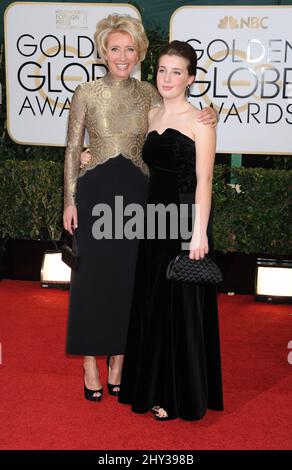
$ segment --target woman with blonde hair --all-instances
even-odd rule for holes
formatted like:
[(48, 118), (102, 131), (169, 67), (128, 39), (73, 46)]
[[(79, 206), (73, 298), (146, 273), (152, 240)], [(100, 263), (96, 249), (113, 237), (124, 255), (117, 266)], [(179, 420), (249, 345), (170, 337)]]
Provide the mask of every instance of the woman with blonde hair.
[[(149, 82), (138, 81), (130, 76), (135, 66), (144, 59), (149, 44), (141, 21), (128, 15), (112, 14), (98, 23), (95, 35), (97, 48), (107, 67), (108, 73), (100, 79), (79, 85), (74, 92), (70, 109), (64, 175), (64, 228), (74, 235), (79, 257), (78, 269), (72, 273), (66, 350), (68, 354), (84, 355), (84, 394), (86, 399), (97, 402), (101, 400), (103, 390), (95, 356), (107, 356), (109, 366), (107, 384), (110, 395), (118, 395), (133, 287), (138, 243), (137, 239), (127, 240), (122, 232), (117, 234), (115, 226), (110, 234), (104, 230), (122, 215), (115, 211), (116, 196), (123, 197), (123, 206), (133, 203), (144, 204), (147, 184), (147, 167), (141, 157), (141, 151), (148, 125), (148, 113), (150, 108), (158, 104), (161, 99), (156, 89)], [(89, 163), (80, 166), (80, 159), (84, 143), (85, 129), (88, 133), (91, 154)], [(109, 224), (100, 225), (100, 207), (109, 207), (113, 213)], [(207, 111), (207, 121), (217, 121), (212, 111)]]

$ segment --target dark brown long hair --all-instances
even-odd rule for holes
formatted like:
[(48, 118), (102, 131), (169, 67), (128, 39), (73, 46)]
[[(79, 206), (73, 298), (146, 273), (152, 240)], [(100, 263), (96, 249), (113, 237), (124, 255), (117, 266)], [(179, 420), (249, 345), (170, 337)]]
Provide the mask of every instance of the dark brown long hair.
[(165, 55), (174, 55), (185, 58), (188, 62), (187, 68), (189, 75), (196, 75), (197, 61), (197, 55), (194, 49), (189, 43), (177, 40), (174, 40), (162, 48), (159, 55), (158, 62), (159, 67), (159, 62), (161, 57)]

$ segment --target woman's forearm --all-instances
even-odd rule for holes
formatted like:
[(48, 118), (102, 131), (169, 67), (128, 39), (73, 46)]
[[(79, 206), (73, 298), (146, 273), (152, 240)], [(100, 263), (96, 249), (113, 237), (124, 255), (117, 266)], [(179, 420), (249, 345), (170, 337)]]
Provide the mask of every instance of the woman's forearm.
[(73, 96), (70, 108), (67, 137), (67, 143), (65, 155), (64, 170), (64, 209), (75, 204), (74, 197), (80, 166), (80, 157), (82, 149), (84, 145), (85, 121), (85, 117), (86, 107), (81, 84), (76, 89)]
[(196, 182), (197, 183), (195, 195), (196, 211), (194, 230), (198, 234), (204, 234), (207, 232), (207, 228), (210, 214), (212, 193), (212, 178)]

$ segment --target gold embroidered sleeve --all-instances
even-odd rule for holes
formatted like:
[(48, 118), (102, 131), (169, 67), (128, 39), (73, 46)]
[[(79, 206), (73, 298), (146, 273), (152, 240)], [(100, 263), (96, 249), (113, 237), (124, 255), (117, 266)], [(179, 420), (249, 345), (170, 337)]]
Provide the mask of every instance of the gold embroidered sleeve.
[(67, 137), (67, 143), (65, 155), (64, 176), (64, 210), (71, 205), (75, 205), (74, 197), (75, 193), (77, 179), (79, 174), (80, 158), (84, 143), (85, 123), (85, 118), (86, 108), (85, 97), (82, 85), (79, 85), (76, 89), (73, 95), (70, 107)]

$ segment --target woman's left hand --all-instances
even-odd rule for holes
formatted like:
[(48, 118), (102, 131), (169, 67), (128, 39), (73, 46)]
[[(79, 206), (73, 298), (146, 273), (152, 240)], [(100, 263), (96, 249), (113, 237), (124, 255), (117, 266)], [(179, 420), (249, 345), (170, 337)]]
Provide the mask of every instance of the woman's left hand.
[(198, 119), (197, 117), (198, 122), (202, 122), (205, 125), (209, 125), (212, 127), (216, 127), (219, 120), (219, 116), (217, 112), (212, 108), (211, 107), (207, 107), (205, 108), (199, 112)]
[(195, 260), (193, 259), (198, 260), (204, 258), (205, 256), (209, 251), (208, 238), (206, 234), (201, 235), (197, 234), (199, 235), (193, 235), (190, 245), (189, 258)]
[(92, 159), (92, 155), (90, 149), (91, 148), (88, 148), (82, 152), (80, 158), (80, 167), (81, 169), (85, 167), (85, 166), (89, 164)]

